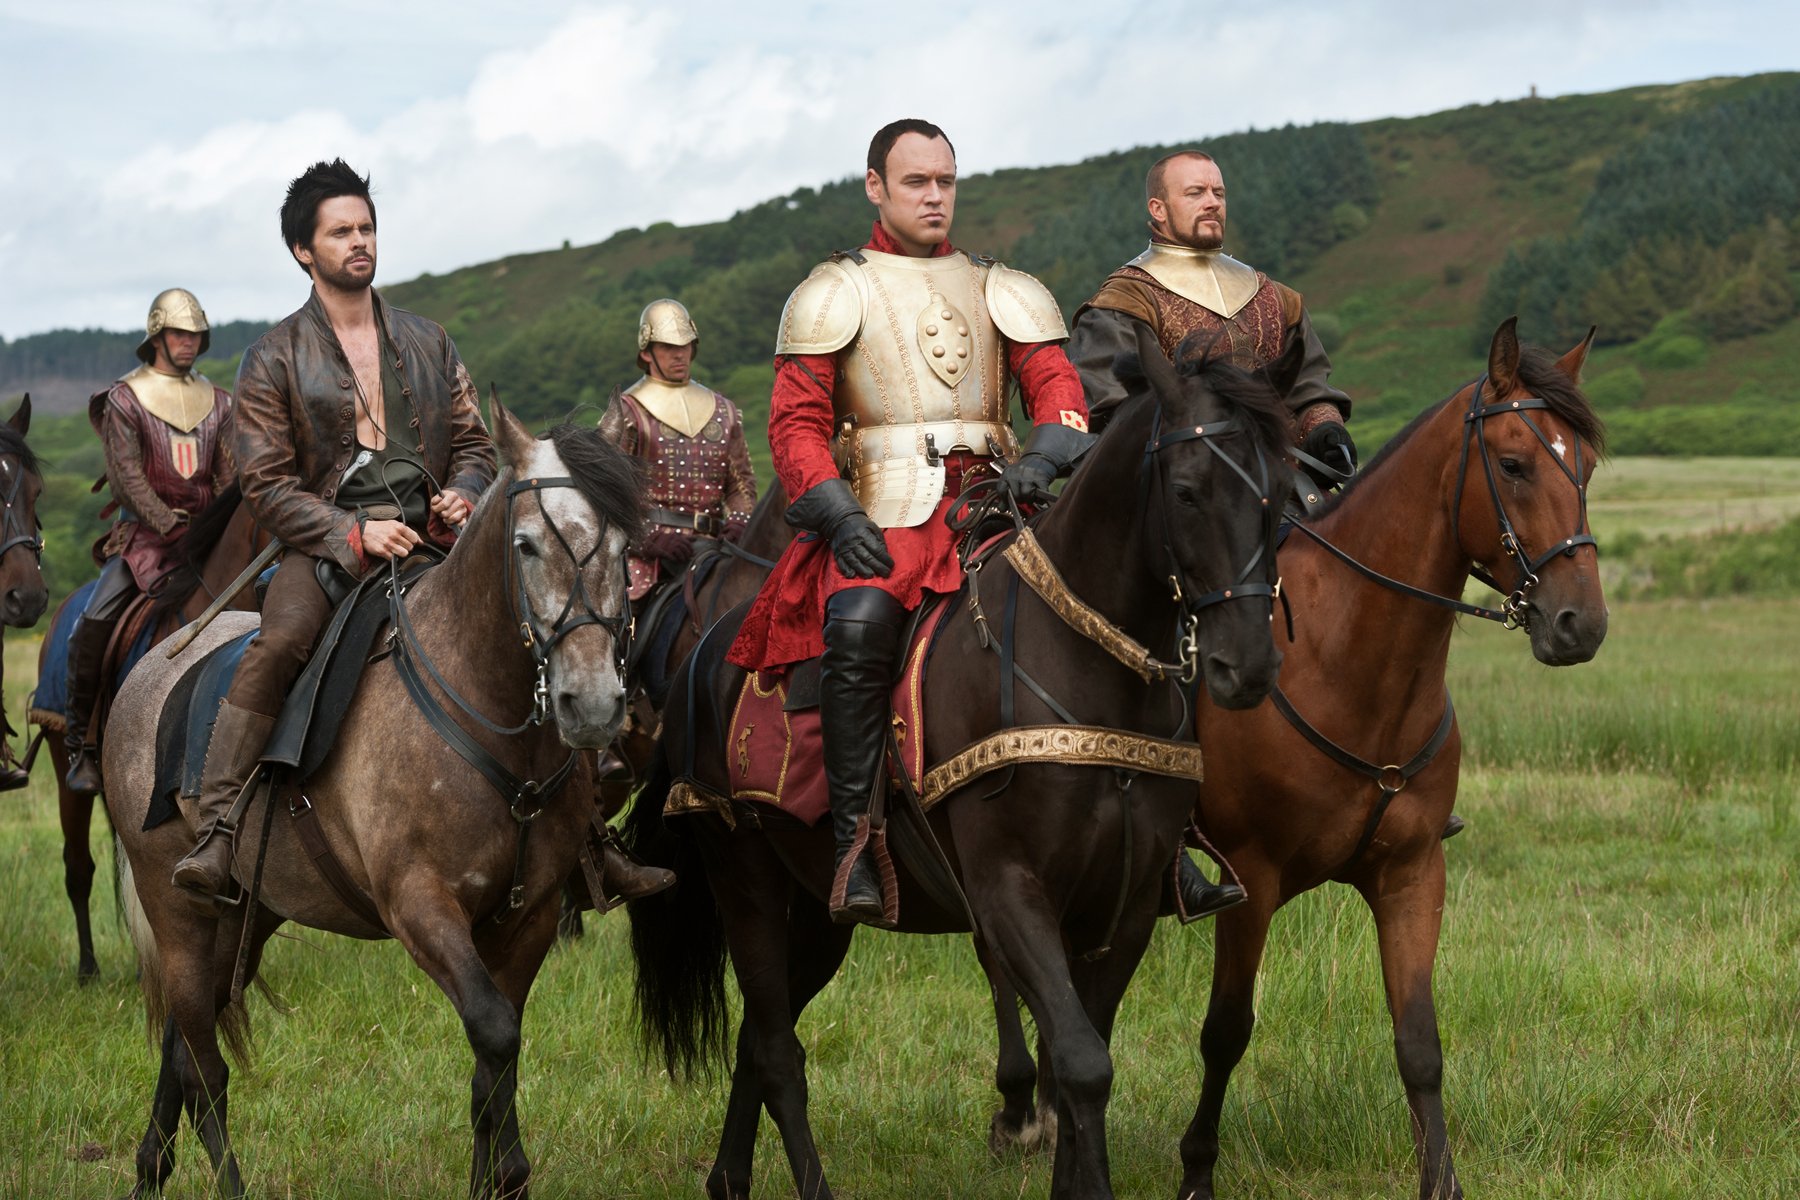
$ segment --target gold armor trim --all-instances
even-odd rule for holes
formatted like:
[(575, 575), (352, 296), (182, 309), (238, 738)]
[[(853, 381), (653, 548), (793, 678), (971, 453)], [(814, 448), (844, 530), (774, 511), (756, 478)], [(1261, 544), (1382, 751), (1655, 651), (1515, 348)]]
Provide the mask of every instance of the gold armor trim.
[(793, 292), (784, 307), (778, 332), (775, 354), (813, 355), (833, 353), (850, 344), (863, 326), (865, 299), (859, 272), (854, 279), (846, 266), (834, 261), (819, 264)]
[(641, 312), (638, 336), (638, 348), (641, 353), (652, 342), (678, 346), (687, 345), (698, 340), (697, 328), (685, 307), (675, 300), (666, 298), (653, 301)]
[(1144, 270), (1170, 291), (1228, 320), (1235, 316), (1255, 295), (1261, 286), (1261, 277), (1254, 269), (1216, 250), (1204, 250), (1153, 242), (1145, 251), (1126, 265)]
[(144, 409), (184, 434), (189, 433), (209, 416), (213, 410), (215, 397), (213, 384), (204, 376), (192, 371), (184, 376), (167, 375), (146, 365), (129, 372), (120, 381), (129, 385), (138, 402)]
[(1003, 554), (1021, 578), (1072, 629), (1096, 644), (1148, 682), (1180, 676), (1185, 673), (1184, 663), (1164, 663), (1072, 592), (1028, 527)]
[(717, 404), (716, 397), (711, 390), (692, 380), (684, 385), (677, 385), (646, 375), (623, 391), (634, 398), (658, 420), (690, 438), (697, 436), (714, 416)]
[(1069, 335), (1059, 307), (1050, 291), (1035, 277), (997, 263), (989, 267), (985, 288), (985, 295), (989, 309), (998, 328), (1009, 339), (1022, 344), (1067, 340)]
[(197, 298), (185, 289), (171, 288), (160, 293), (153, 301), (146, 319), (146, 336), (136, 349), (136, 356), (147, 364), (155, 362), (155, 351), (150, 341), (165, 329), (170, 328), (203, 334), (199, 354), (204, 356), (210, 345), (210, 326)]
[(676, 816), (700, 813), (716, 813), (724, 819), (729, 827), (735, 830), (736, 820), (729, 801), (695, 785), (689, 781), (676, 781), (671, 787), (663, 811), (665, 816)]
[(1001, 731), (970, 745), (954, 757), (927, 772), (921, 788), (921, 808), (928, 809), (959, 788), (992, 771), (1020, 763), (1041, 762), (1067, 766), (1105, 766), (1202, 782), (1203, 760), (1200, 746), (1113, 729), (1076, 725), (1020, 727)]

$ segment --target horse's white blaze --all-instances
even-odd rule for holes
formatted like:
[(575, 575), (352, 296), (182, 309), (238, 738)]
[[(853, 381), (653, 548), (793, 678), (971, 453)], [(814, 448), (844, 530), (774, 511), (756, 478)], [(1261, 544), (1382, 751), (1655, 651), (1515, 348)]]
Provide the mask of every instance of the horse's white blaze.
[(1566, 446), (1559, 433), (1557, 434), (1553, 443), (1552, 447), (1559, 457), (1566, 460)]

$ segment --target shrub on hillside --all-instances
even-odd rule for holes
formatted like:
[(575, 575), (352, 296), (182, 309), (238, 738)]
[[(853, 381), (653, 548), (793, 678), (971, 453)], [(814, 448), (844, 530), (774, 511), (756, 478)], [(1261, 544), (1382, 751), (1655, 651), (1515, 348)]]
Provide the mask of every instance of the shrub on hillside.
[(1646, 390), (1646, 382), (1642, 374), (1634, 367), (1627, 365), (1607, 372), (1583, 385), (1584, 394), (1597, 409), (1627, 408), (1643, 400)]
[(1794, 518), (1773, 530), (1748, 532), (1736, 530), (1697, 536), (1660, 536), (1652, 540), (1633, 535), (1602, 548), (1604, 553), (1624, 562), (1624, 579), (1610, 591), (1622, 599), (1710, 598), (1737, 595), (1783, 597), (1800, 595), (1800, 518)]
[(1800, 456), (1800, 408), (1775, 409), (1728, 404), (1712, 406), (1669, 406), (1609, 413), (1605, 417), (1609, 450), (1618, 455), (1732, 456)]

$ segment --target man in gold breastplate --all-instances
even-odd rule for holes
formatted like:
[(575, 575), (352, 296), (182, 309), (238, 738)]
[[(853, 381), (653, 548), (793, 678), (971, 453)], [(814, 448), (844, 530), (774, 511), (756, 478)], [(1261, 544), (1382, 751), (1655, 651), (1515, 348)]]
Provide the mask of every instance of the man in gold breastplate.
[[(867, 813), (885, 756), (891, 686), (903, 623), (927, 592), (955, 592), (962, 582), (954, 534), (942, 519), (967, 484), (996, 475), (1021, 504), (1041, 503), (1089, 441), (1080, 379), (1061, 351), (1066, 332), (1054, 299), (1037, 279), (950, 246), (956, 179), (955, 149), (938, 126), (913, 118), (879, 130), (869, 148), (864, 189), (879, 214), (867, 243), (817, 266), (786, 303), (777, 339), (777, 375), (771, 403), (770, 441), (777, 472), (793, 501), (785, 520), (803, 533), (784, 553), (748, 614), (728, 658), (747, 669), (777, 671), (819, 656), (823, 756), (839, 863), (829, 907), (835, 920), (886, 923), (897, 898), (883, 891)], [(1009, 423), (1007, 378), (1017, 379), (1034, 428), (1021, 448)]]
[(642, 545), (633, 548), (629, 561), (631, 601), (639, 602), (652, 590), (666, 567), (676, 570), (693, 557), (697, 538), (713, 538), (735, 543), (743, 532), (756, 501), (756, 485), (744, 436), (742, 415), (734, 403), (690, 378), (691, 364), (698, 347), (699, 333), (685, 307), (670, 298), (647, 305), (640, 319), (638, 360), (646, 374), (616, 396), (599, 423), (601, 435), (647, 464), (649, 523)]
[(157, 295), (147, 317), (145, 338), (136, 351), (143, 364), (89, 400), (90, 420), (102, 440), (109, 484), (119, 516), (94, 553), (103, 563), (101, 575), (70, 635), (65, 742), (72, 760), (66, 781), (74, 792), (92, 794), (102, 789), (98, 753), (89, 729), (107, 646), (125, 609), (141, 592), (151, 590), (180, 560), (175, 548), (189, 524), (232, 481), (235, 471), (229, 446), (230, 394), (191, 369), (210, 343), (209, 324), (196, 297), (177, 287)]
[(1186, 150), (1161, 158), (1147, 174), (1146, 189), (1152, 239), (1146, 251), (1111, 275), (1093, 298), (1077, 311), (1068, 355), (1080, 371), (1097, 430), (1126, 394), (1110, 370), (1116, 353), (1136, 351), (1135, 321), (1150, 325), (1168, 355), (1191, 333), (1211, 334), (1217, 339), (1211, 351), (1243, 361), (1270, 362), (1280, 355), (1289, 337), (1300, 336), (1307, 349), (1300, 378), (1287, 398), (1301, 436), (1302, 467), (1323, 487), (1336, 478), (1322, 469), (1343, 473), (1353, 470), (1358, 454), (1344, 423), (1352, 411), (1349, 396), (1329, 384), (1330, 363), (1298, 293), (1222, 253), (1227, 211), (1224, 179), (1214, 159), (1200, 151)]

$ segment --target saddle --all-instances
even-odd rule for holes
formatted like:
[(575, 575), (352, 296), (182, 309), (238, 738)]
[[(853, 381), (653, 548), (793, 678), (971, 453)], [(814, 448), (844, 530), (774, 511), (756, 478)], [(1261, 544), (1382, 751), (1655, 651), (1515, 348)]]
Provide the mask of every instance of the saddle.
[[(328, 757), (366, 665), (382, 656), (369, 653), (377, 637), (389, 619), (386, 572), (376, 572), (351, 587), (322, 631), (307, 665), (288, 694), (261, 761), (288, 767), (295, 781), (304, 781)], [(258, 631), (252, 630), (210, 652), (187, 670), (166, 698), (158, 723), (155, 791), (142, 828), (149, 830), (179, 814), (175, 796), (198, 797), (214, 720), (250, 641)], [(402, 570), (403, 587), (416, 582), (433, 563)]]
[(697, 550), (696, 556), (684, 571), (664, 577), (646, 597), (635, 619), (635, 628), (626, 663), (626, 680), (642, 687), (653, 705), (659, 710), (665, 702), (671, 681), (665, 672), (670, 651), (678, 636), (683, 619), (692, 619), (699, 629), (710, 623), (711, 614), (697, 611), (697, 594), (713, 572), (728, 556), (715, 548), (710, 552)]

